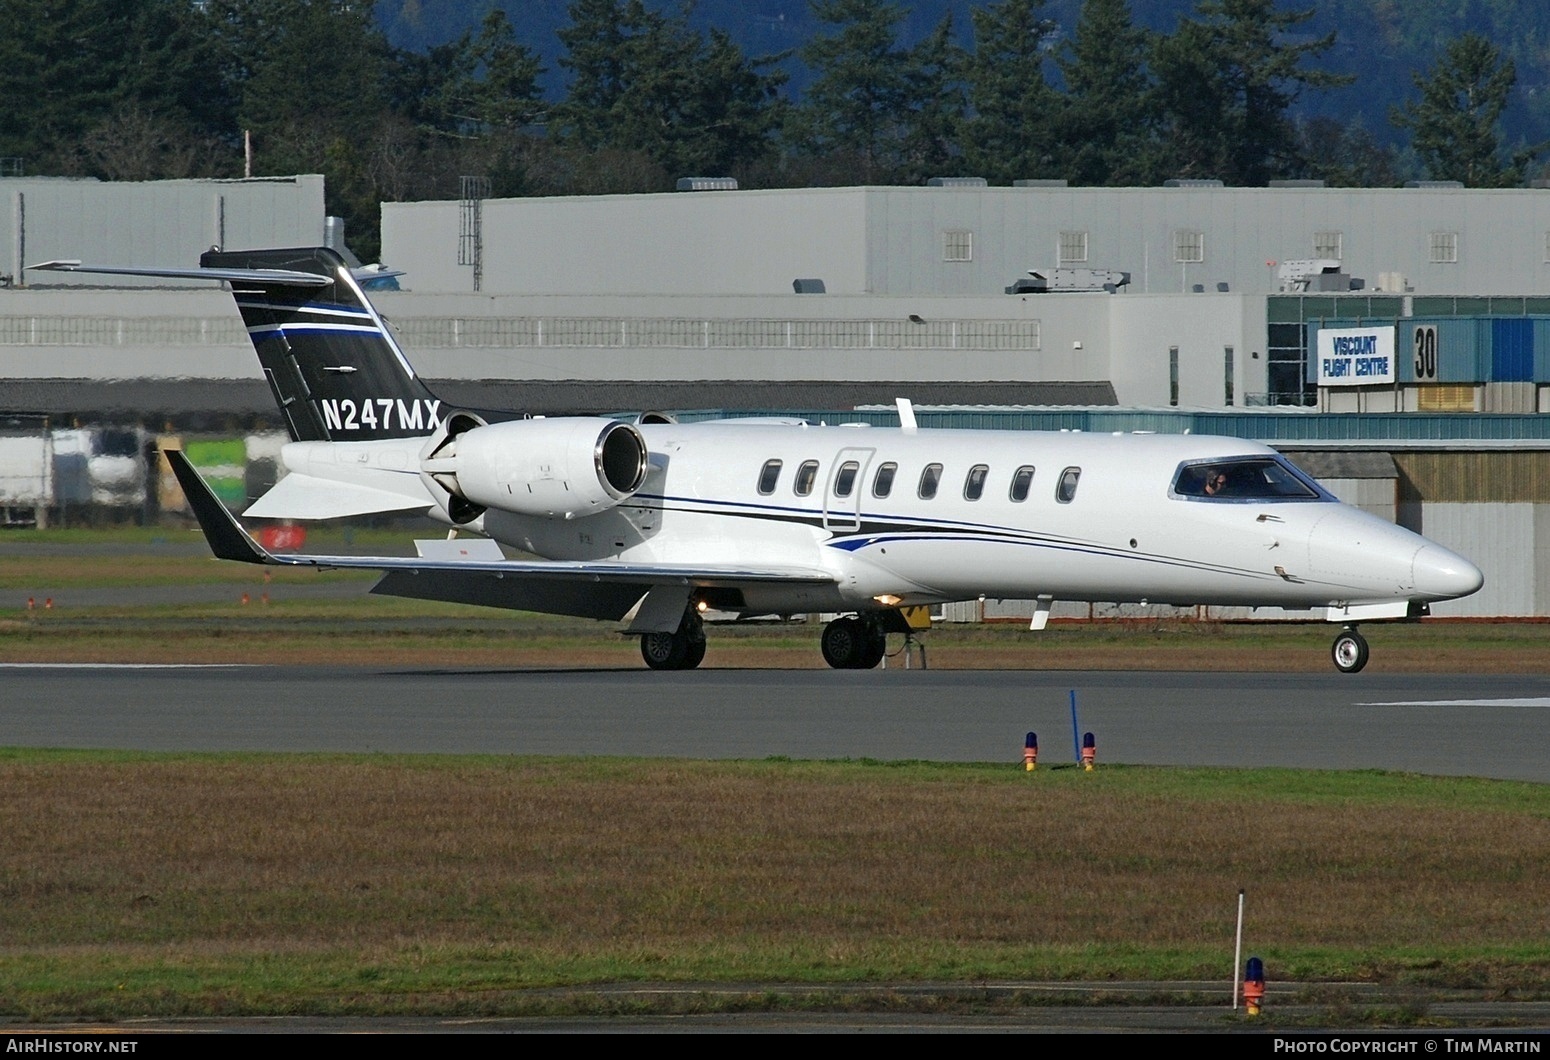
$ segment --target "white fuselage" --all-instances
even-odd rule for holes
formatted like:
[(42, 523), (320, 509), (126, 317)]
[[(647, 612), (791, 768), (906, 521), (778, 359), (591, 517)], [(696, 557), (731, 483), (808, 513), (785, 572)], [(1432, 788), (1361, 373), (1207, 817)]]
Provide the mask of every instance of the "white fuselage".
[[(1341, 503), (1314, 487), (1307, 498), (1186, 496), (1173, 490), (1181, 467), (1219, 458), (1278, 458), (1257, 442), (1195, 436), (833, 427), (725, 423), (643, 425), (652, 468), (636, 495), (601, 514), (566, 520), (487, 510), (478, 528), (503, 543), (550, 559), (693, 565), (789, 564), (831, 570), (837, 587), (749, 587), (746, 610), (775, 612), (928, 603), (980, 597), (1306, 607), (1400, 604), (1463, 596), (1479, 587), (1482, 577), (1470, 562), (1407, 530)], [(921, 475), (931, 465), (941, 465), (935, 496), (922, 497)], [(1013, 499), (1013, 476), (1032, 467), (1024, 498)], [(877, 496), (877, 473), (895, 464), (887, 496)], [(1069, 501), (1056, 495), (1069, 470), (1077, 473)], [(817, 464), (805, 496), (798, 490), (802, 466)], [(968, 479), (980, 466), (981, 494), (972, 500)]]

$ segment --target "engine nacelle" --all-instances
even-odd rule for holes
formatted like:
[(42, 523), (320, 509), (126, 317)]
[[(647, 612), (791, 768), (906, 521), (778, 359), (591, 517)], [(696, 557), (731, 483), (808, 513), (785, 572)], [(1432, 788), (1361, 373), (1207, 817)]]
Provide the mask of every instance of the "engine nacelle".
[(517, 420), (488, 424), (471, 413), (460, 412), (449, 415), (421, 453), (420, 474), (455, 523), (469, 523), (489, 507), (534, 516), (570, 519), (594, 514), (615, 506), (640, 488), (648, 469), (646, 442), (634, 426), (615, 420), (585, 417)]

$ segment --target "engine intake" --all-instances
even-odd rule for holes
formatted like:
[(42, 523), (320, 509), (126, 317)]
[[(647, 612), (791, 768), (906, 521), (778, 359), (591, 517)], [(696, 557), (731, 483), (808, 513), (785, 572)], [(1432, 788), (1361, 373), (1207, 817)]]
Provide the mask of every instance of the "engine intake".
[(509, 421), (489, 424), (473, 414), (460, 412), (447, 416), (442, 429), (427, 444), (421, 455), (421, 476), (454, 523), (469, 523), (490, 507), (532, 516), (572, 519), (609, 509), (639, 490), (648, 470), (646, 443), (635, 426), (611, 419), (574, 417)]

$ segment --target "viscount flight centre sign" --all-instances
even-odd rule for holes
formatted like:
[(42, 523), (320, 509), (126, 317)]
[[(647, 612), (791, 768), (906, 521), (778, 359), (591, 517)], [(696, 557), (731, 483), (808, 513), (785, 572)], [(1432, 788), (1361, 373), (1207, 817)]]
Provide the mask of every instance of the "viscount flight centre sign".
[(1318, 386), (1334, 386), (1392, 385), (1397, 381), (1395, 362), (1395, 333), (1392, 327), (1328, 330), (1320, 330), (1317, 336)]

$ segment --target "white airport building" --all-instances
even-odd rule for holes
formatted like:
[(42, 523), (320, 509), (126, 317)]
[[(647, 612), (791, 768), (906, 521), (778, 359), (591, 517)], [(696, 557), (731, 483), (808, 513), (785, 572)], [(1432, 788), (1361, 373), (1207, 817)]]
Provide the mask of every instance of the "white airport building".
[[(403, 289), (373, 293), (418, 369), (450, 403), (511, 405), (546, 412), (646, 409), (782, 412), (890, 422), (886, 403), (905, 395), (924, 408), (922, 424), (1205, 431), (1261, 438), (1290, 453), (1337, 492), (1473, 557), (1488, 575), (1484, 592), (1437, 609), (1455, 615), (1550, 615), (1550, 429), (1541, 413), (1550, 404), (1550, 190), (1279, 187), (1070, 188), (1046, 183), (1004, 188), (951, 182), (941, 187), (875, 187), (383, 204), (382, 255)], [(242, 181), (173, 181), (123, 185), (42, 178), (0, 178), (0, 412), (41, 414), (60, 426), (135, 423), (141, 430), (241, 436), (274, 427), (273, 407), (229, 295), (212, 287), (30, 272), (27, 265), (59, 257), (137, 265), (194, 265), (208, 247), (338, 244), (340, 233), (324, 216), (321, 176)]]

